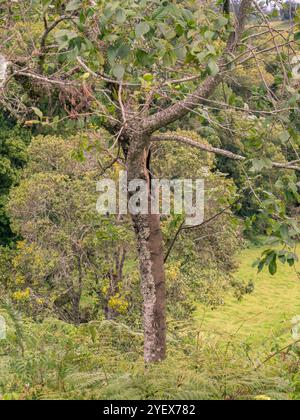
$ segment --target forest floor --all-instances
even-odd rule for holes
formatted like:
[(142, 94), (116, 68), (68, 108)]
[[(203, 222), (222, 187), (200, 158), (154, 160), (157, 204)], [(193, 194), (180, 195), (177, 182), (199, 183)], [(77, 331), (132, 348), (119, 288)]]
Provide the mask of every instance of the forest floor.
[[(291, 268), (286, 265), (279, 265), (277, 275), (271, 276), (267, 269), (258, 275), (257, 268), (253, 268), (253, 262), (260, 256), (264, 249), (257, 247), (252, 247), (243, 251), (238, 257), (240, 264), (240, 268), (236, 274), (236, 278), (247, 282), (252, 279), (255, 285), (255, 289), (252, 294), (244, 296), (242, 300), (238, 301), (234, 296), (228, 296), (225, 300), (225, 305), (220, 307), (213, 311), (206, 309), (200, 305), (196, 313), (196, 318), (199, 322), (202, 328), (207, 332), (223, 336), (227, 339), (235, 339), (249, 345), (260, 345), (265, 346), (270, 345), (270, 341), (278, 340), (289, 343), (291, 340), (290, 327), (292, 318), (300, 314), (300, 280), (297, 275), (295, 268)], [(300, 264), (297, 265), (298, 272), (300, 268)]]

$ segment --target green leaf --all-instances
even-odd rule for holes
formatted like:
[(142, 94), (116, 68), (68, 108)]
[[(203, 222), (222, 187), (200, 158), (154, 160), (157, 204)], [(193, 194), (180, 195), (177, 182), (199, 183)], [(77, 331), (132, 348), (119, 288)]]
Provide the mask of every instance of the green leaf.
[(258, 264), (258, 274), (262, 272), (265, 266), (265, 262), (264, 261), (260, 261)]
[(143, 78), (145, 81), (149, 83), (153, 81), (154, 78), (152, 74), (148, 73), (144, 75)]
[(56, 32), (55, 37), (56, 40), (59, 45), (59, 51), (61, 51), (63, 49), (68, 47), (71, 40), (76, 38), (77, 36), (76, 32), (68, 30), (60, 30)]
[(287, 143), (290, 138), (291, 137), (289, 132), (287, 131), (285, 131), (281, 133), (279, 137), (279, 138), (283, 143)]
[(268, 158), (264, 158), (263, 160), (262, 158), (263, 164), (265, 169), (271, 169), (273, 168), (273, 164), (272, 160)]
[(187, 51), (186, 47), (182, 46), (183, 47), (179, 47), (175, 49), (175, 53), (178, 59), (183, 60), (185, 59), (187, 55)]
[(217, 20), (215, 25), (216, 29), (220, 29), (226, 26), (228, 23), (229, 22), (228, 19), (223, 16), (222, 16), (217, 19), (219, 20)]
[(213, 60), (211, 59), (208, 63), (208, 67), (209, 73), (211, 76), (215, 76), (217, 75), (219, 71), (219, 67), (215, 60)]
[(136, 56), (137, 64), (143, 66), (153, 65), (154, 59), (150, 54), (143, 50), (140, 49), (136, 51)]
[(126, 16), (127, 18), (125, 10), (122, 8), (121, 8), (117, 10), (116, 15), (116, 22), (120, 24), (124, 23), (126, 20)]
[(176, 33), (173, 27), (170, 26), (164, 23), (159, 23), (158, 26), (159, 29), (162, 34), (166, 40), (170, 40), (176, 37)]
[(111, 66), (114, 66), (117, 56), (118, 50), (116, 47), (111, 45), (108, 49), (107, 51), (107, 55), (108, 61)]
[(289, 239), (289, 226), (285, 224), (283, 224), (282, 226), (281, 224), (280, 230), (280, 234), (281, 238), (285, 241)]
[(67, 4), (66, 9), (67, 13), (69, 11), (73, 11), (77, 10), (81, 7), (82, 3), (82, 1), (80, 0), (72, 0)]
[(252, 162), (252, 166), (251, 170), (254, 172), (260, 172), (264, 169), (271, 169), (273, 166), (273, 164), (271, 160), (267, 158), (263, 158), (261, 159), (253, 159)]
[(279, 251), (278, 256), (279, 261), (283, 264), (285, 264), (287, 260), (286, 257), (286, 252), (284, 251)]
[(280, 13), (278, 9), (274, 9), (271, 14), (271, 17), (274, 18), (278, 18), (280, 15)]
[(295, 263), (299, 261), (299, 259), (297, 255), (293, 253), (288, 253), (287, 257), (287, 261), (290, 267), (292, 267), (296, 264)]
[(125, 68), (124, 65), (121, 64), (117, 64), (113, 69), (113, 74), (118, 80), (122, 80), (124, 76), (125, 72)]
[(163, 59), (163, 64), (168, 67), (171, 67), (175, 65), (177, 60), (177, 57), (174, 51), (168, 51), (164, 54)]
[(41, 110), (35, 107), (32, 107), (32, 109), (37, 116), (41, 119), (43, 118), (43, 114)]
[(137, 24), (135, 28), (135, 30), (137, 38), (139, 38), (145, 35), (150, 31), (150, 27), (148, 23), (144, 22), (140, 22), (142, 23)]
[(123, 44), (118, 48), (117, 53), (117, 57), (121, 59), (124, 59), (128, 57), (130, 53), (131, 49), (129, 45), (125, 44)]
[(210, 31), (206, 31), (204, 34), (204, 38), (209, 41), (210, 41), (214, 38), (215, 34), (214, 32)]
[(243, 141), (246, 147), (251, 151), (251, 149), (258, 149), (262, 147), (263, 143), (263, 141), (261, 137), (255, 136), (251, 136), (253, 137), (245, 138)]
[(199, 53), (198, 52), (197, 57), (200, 63), (203, 63), (210, 55), (211, 54), (207, 51), (203, 51)]
[(263, 167), (262, 163), (260, 159), (253, 159), (252, 162), (252, 167), (253, 171), (258, 172), (260, 172), (263, 168)]
[(269, 265), (269, 271), (271, 275), (275, 275), (277, 272), (277, 255), (274, 253), (273, 257)]

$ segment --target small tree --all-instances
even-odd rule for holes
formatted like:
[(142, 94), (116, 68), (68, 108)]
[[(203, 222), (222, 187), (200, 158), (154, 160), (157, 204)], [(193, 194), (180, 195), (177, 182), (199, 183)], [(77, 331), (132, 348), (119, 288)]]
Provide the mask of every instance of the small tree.
[[(206, 8), (204, 3), (192, 0), (174, 1), (149, 0), (104, 1), (72, 0), (68, 2), (38, 0), (22, 4), (22, 12), (16, 4), (6, 16), (5, 23), (8, 27), (15, 15), (22, 14), (26, 23), (30, 15), (37, 26), (30, 25), (30, 34), (21, 28), (21, 42), (15, 43), (15, 50), (9, 57), (13, 64), (13, 83), (28, 93), (26, 105), (38, 102), (40, 109), (33, 108), (42, 124), (48, 124), (50, 118), (56, 126), (68, 116), (71, 125), (76, 119), (83, 125), (88, 117), (89, 122), (101, 124), (107, 128), (113, 137), (112, 145), (117, 143), (122, 151), (128, 173), (128, 182), (136, 178), (146, 180), (150, 185), (149, 152), (152, 142), (175, 141), (241, 162), (248, 162), (244, 156), (209, 146), (173, 132), (166, 134), (166, 128), (175, 128), (191, 115), (204, 114), (206, 106), (231, 107), (230, 100), (211, 102), (211, 98), (216, 88), (230, 76), (237, 64), (244, 65), (251, 60), (255, 62), (264, 52), (263, 48), (252, 48), (252, 39), (258, 36), (259, 31), (247, 30), (247, 19), (255, 6), (258, 21), (267, 27), (274, 42), (273, 49), (280, 52), (275, 33), (257, 4), (249, 0), (241, 0), (237, 13), (230, 17), (223, 7)], [(166, 354), (166, 296), (163, 242), (159, 215), (132, 215), (140, 263), (141, 287), (144, 303), (144, 354), (146, 363), (163, 360)], [(269, 168), (275, 167), (300, 170), (297, 165), (285, 162), (273, 163), (268, 161)], [(269, 103), (274, 108), (276, 101), (267, 87)], [(42, 98), (46, 90), (51, 97), (52, 106)], [(56, 104), (58, 99), (63, 106), (63, 112), (57, 112)], [(288, 46), (290, 40), (288, 35), (284, 40), (284, 47)], [(246, 103), (243, 111), (252, 113)], [(282, 71), (286, 77), (286, 69), (283, 64)], [(21, 60), (26, 50), (26, 60)], [(260, 112), (273, 112), (269, 109)]]
[[(101, 218), (96, 212), (96, 202), (95, 181), (99, 172), (97, 160), (97, 151), (88, 154), (82, 163), (74, 158), (80, 143), (76, 138), (66, 139), (49, 136), (34, 138), (28, 150), (29, 162), (20, 185), (11, 191), (8, 207), (13, 230), (23, 239), (18, 245), (17, 253), (13, 260), (14, 287), (11, 283), (10, 288), (16, 301), (32, 301), (30, 312), (36, 315), (43, 315), (50, 310), (66, 321), (78, 324), (97, 316), (98, 309), (102, 308), (106, 317), (111, 318), (118, 315), (120, 299), (127, 303), (122, 296), (122, 285), (125, 251), (130, 252), (130, 237), (125, 224), (113, 225), (109, 218)], [(91, 303), (88, 313), (82, 309), (82, 297)]]

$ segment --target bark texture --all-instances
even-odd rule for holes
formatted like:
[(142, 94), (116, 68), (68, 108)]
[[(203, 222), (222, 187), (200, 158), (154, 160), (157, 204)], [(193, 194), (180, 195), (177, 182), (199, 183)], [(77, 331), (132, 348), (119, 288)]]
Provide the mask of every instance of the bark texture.
[[(160, 225), (160, 215), (154, 215), (149, 211), (147, 215), (140, 214), (131, 216), (136, 236), (138, 253), (140, 262), (141, 282), (141, 290), (143, 298), (144, 346), (144, 358), (146, 363), (162, 361), (166, 355), (166, 292), (164, 262), (163, 242), (163, 238)], [(127, 159), (128, 165), (128, 180), (143, 179), (147, 181), (148, 187), (148, 204), (150, 207), (151, 199), (151, 190), (150, 186), (151, 182), (149, 170), (147, 166), (150, 140), (150, 138), (142, 136), (137, 136), (131, 143)]]
[(151, 215), (145, 216), (139, 215), (132, 217), (137, 240), (137, 244), (140, 262), (141, 278), (142, 278), (141, 289), (143, 297), (144, 307), (143, 313), (144, 321), (144, 358), (146, 363), (160, 361), (164, 359), (166, 355), (166, 309), (165, 305), (166, 299), (166, 294), (163, 247), (163, 240), (160, 225), (160, 217), (157, 215)]

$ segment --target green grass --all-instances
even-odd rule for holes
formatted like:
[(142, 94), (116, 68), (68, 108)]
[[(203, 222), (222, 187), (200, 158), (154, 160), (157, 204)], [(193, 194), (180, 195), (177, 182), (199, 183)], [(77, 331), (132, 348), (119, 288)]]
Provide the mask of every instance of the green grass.
[(245, 342), (249, 344), (267, 344), (278, 336), (282, 336), (283, 341), (291, 342), (291, 337), (289, 333), (290, 321), (293, 317), (300, 314), (300, 281), (294, 268), (291, 268), (286, 265), (280, 265), (278, 272), (275, 276), (271, 276), (266, 269), (263, 273), (257, 274), (257, 269), (252, 267), (253, 263), (261, 254), (264, 249), (258, 248), (251, 248), (242, 252), (239, 257), (240, 267), (236, 275), (237, 278), (246, 281), (253, 280), (255, 284), (255, 290), (251, 295), (247, 295), (239, 302), (232, 296), (227, 296), (224, 306), (222, 306), (213, 311), (206, 309), (200, 305), (196, 313), (196, 317), (203, 329), (212, 333), (224, 336), (224, 338), (236, 338), (241, 342)]

